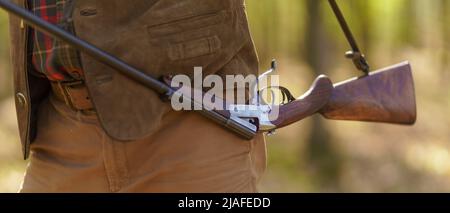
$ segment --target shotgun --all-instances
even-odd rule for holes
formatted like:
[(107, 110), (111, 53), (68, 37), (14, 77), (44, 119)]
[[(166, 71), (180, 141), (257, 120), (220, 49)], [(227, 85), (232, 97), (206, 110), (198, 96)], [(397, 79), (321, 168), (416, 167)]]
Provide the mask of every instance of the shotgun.
[[(280, 111), (276, 118), (271, 117), (270, 112), (271, 106), (257, 106), (248, 111), (250, 105), (240, 106), (235, 106), (234, 110), (215, 110), (201, 105), (203, 110), (196, 111), (227, 129), (246, 139), (252, 139), (257, 133), (271, 132), (299, 121), (318, 112), (328, 119), (344, 120), (367, 121), (400, 124), (413, 124), (416, 119), (416, 109), (413, 79), (409, 63), (405, 62), (400, 64), (370, 73), (364, 76), (333, 85), (330, 79), (323, 75), (318, 77), (308, 91), (301, 97), (288, 103), (278, 106)], [(89, 43), (80, 39), (56, 26), (43, 20), (24, 9), (7, 0), (0, 0), (0, 5), (4, 10), (21, 18), (30, 26), (66, 43), (78, 50), (113, 68), (133, 80), (164, 96), (169, 99), (180, 92), (179, 88), (172, 88), (168, 82), (160, 81)], [(200, 105), (199, 100), (190, 99), (191, 104)]]
[(371, 72), (366, 75), (341, 82), (334, 85), (328, 77), (324, 75), (317, 77), (311, 87), (304, 95), (278, 107), (279, 114), (274, 118), (269, 117), (270, 112), (266, 107), (252, 108), (248, 105), (236, 106), (230, 107), (239, 109), (240, 110), (218, 111), (222, 115), (229, 118), (233, 117), (243, 119), (250, 123), (258, 123), (258, 132), (272, 132), (277, 129), (287, 126), (315, 114), (320, 114), (327, 119), (338, 120), (376, 122), (405, 125), (413, 125), (416, 120), (416, 109), (415, 92), (410, 63), (404, 62), (380, 70)]

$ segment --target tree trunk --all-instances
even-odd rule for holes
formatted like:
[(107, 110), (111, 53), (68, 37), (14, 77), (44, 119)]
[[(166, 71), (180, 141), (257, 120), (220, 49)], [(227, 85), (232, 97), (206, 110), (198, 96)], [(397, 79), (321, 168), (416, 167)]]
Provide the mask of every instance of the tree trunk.
[[(323, 124), (323, 119), (315, 115), (312, 119), (312, 129), (309, 138), (306, 142), (307, 143), (306, 150), (309, 162), (313, 169), (314, 179), (318, 181), (318, 185), (324, 190), (329, 190), (327, 186), (337, 186), (337, 181), (339, 177), (340, 168), (340, 162), (336, 151), (331, 144), (331, 136), (329, 132)], [(315, 76), (326, 73), (330, 68), (329, 62), (331, 57), (330, 44), (333, 38), (328, 37), (325, 31), (325, 27), (321, 13), (321, 1), (313, 0), (306, 0), (306, 6), (308, 15), (308, 19), (306, 23), (306, 34), (305, 38), (306, 50), (306, 59)], [(326, 12), (332, 12), (331, 9)]]

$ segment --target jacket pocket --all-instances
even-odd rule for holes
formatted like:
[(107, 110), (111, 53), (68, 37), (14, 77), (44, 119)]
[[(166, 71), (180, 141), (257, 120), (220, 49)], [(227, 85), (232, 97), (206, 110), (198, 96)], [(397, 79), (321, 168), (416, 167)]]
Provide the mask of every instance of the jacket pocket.
[(220, 24), (223, 23), (228, 12), (226, 11), (220, 11), (218, 12), (214, 12), (195, 16), (180, 18), (180, 19), (159, 24), (149, 25), (147, 27), (148, 32), (151, 39), (155, 39), (161, 37), (173, 35), (192, 30), (199, 29)]
[(205, 55), (211, 54), (215, 52), (220, 49), (221, 45), (220, 39), (216, 35), (211, 37), (202, 38), (189, 41), (183, 42), (176, 44), (170, 45), (168, 56), (169, 55), (170, 60), (174, 61), (192, 58)]
[[(219, 35), (221, 27), (220, 26), (224, 24), (228, 13), (227, 11), (222, 11), (179, 19), (178, 20), (160, 24), (147, 26), (147, 30), (149, 38), (150, 45), (160, 50), (166, 54), (165, 56), (170, 63), (188, 63), (195, 59), (205, 62), (207, 56), (209, 56), (219, 51), (222, 47), (222, 43)], [(196, 64), (197, 65), (201, 65), (204, 63)]]

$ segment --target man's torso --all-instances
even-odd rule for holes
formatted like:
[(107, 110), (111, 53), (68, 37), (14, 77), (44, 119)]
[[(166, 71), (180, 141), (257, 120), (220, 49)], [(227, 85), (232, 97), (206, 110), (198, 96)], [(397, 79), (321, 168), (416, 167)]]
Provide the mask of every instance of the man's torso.
[[(243, 0), (137, 0), (132, 3), (121, 0), (111, 0), (106, 4), (100, 0), (75, 0), (73, 11), (64, 10), (64, 14), (73, 12), (73, 17), (68, 21), (73, 21), (74, 31), (77, 36), (90, 42), (148, 74), (155, 77), (173, 74), (193, 74), (193, 66), (202, 66), (205, 74), (256, 74), (258, 69), (257, 58), (248, 29)], [(157, 131), (164, 116), (170, 109), (168, 104), (162, 102), (156, 93), (132, 81), (106, 66), (81, 53), (81, 61), (84, 79), (101, 124), (108, 135), (120, 140), (132, 140), (148, 136)], [(15, 82), (17, 111), (22, 142), (26, 156), (29, 151), (29, 144), (36, 133), (36, 111), (41, 100), (48, 94), (49, 87), (47, 79), (41, 79), (29, 74), (32, 57), (27, 57), (30, 46), (26, 39), (30, 36), (29, 28), (16, 17), (11, 17), (12, 54)], [(15, 0), (21, 5), (25, 4), (25, 0)]]

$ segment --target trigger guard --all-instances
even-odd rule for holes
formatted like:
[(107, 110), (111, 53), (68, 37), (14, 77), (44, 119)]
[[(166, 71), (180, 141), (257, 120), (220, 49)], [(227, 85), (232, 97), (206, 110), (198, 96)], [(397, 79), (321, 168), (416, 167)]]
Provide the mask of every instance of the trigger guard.
[[(266, 87), (262, 89), (259, 92), (259, 99), (260, 103), (263, 103), (264, 105), (273, 106), (275, 105), (275, 93), (270, 87)], [(272, 101), (272, 103), (268, 103), (262, 98), (261, 94), (265, 91), (267, 90), (271, 93), (270, 94)]]

